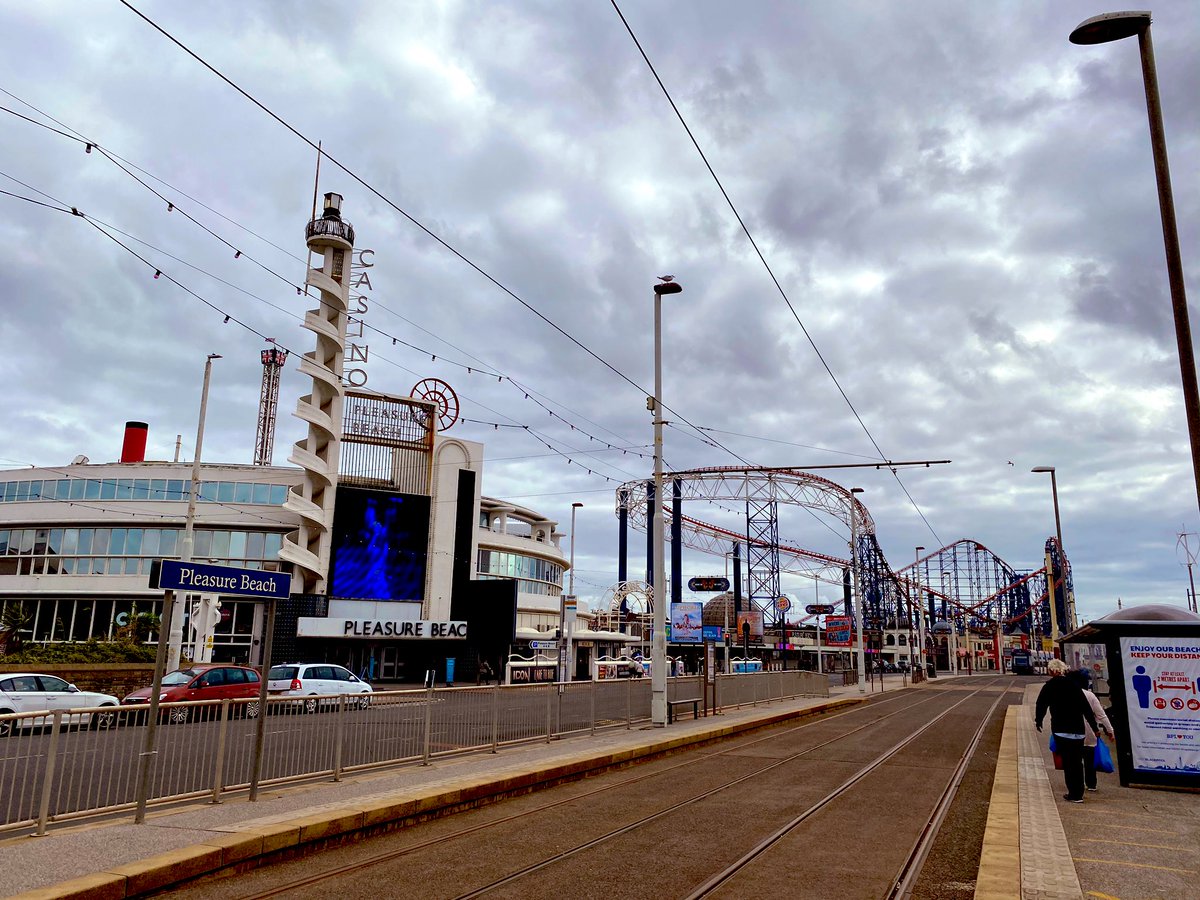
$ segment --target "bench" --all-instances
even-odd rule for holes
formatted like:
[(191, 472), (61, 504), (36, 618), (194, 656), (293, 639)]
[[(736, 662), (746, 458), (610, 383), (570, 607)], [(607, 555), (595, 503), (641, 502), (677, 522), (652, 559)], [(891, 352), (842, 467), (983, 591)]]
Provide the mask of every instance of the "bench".
[(699, 706), (702, 701), (698, 698), (692, 699), (670, 700), (667, 702), (668, 707), (668, 723), (674, 721), (677, 707), (685, 708), (691, 705), (694, 719), (699, 719)]

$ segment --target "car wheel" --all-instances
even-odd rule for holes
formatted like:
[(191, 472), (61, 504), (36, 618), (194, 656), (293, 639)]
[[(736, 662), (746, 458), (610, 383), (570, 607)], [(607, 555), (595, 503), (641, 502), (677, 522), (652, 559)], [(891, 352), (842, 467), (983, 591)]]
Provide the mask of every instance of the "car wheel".
[[(15, 730), (16, 722), (18, 720), (11, 719), (0, 721), (0, 737), (4, 737), (9, 735)], [(0, 714), (6, 714), (14, 712), (13, 710), (5, 709), (0, 709)]]
[(190, 711), (188, 707), (184, 706), (174, 706), (168, 711), (167, 718), (171, 724), (183, 724), (188, 721)]
[(357, 702), (358, 708), (364, 710), (369, 708), (371, 701), (369, 695), (364, 693), (359, 697)]
[(110, 704), (101, 707), (101, 711), (97, 712), (92, 715), (90, 724), (93, 729), (100, 730), (107, 730), (116, 726), (117, 722), (117, 712), (116, 707)]
[(319, 706), (317, 698), (309, 698), (304, 701), (303, 708), (305, 713), (314, 714), (318, 711)]
[(245, 705), (245, 717), (249, 719), (254, 719), (258, 717), (259, 713), (259, 701), (253, 701)]

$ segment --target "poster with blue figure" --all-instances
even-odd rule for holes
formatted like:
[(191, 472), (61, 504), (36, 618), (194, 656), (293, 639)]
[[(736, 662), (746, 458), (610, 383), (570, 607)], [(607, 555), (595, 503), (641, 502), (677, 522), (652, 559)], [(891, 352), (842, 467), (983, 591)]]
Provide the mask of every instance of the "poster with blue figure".
[(428, 497), (339, 487), (331, 557), (330, 596), (343, 598), (421, 602), (423, 598), (428, 546), (430, 502)]
[(1133, 768), (1156, 772), (1197, 774), (1200, 770), (1200, 638), (1120, 637), (1123, 669), (1127, 682), (1127, 703)]

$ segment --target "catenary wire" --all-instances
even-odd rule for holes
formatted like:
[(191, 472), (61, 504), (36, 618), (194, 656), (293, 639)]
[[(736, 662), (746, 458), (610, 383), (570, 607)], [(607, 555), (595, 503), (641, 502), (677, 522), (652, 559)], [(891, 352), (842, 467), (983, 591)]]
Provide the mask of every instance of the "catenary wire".
[[(147, 24), (301, 141), (327, 159), (363, 188), (388, 206), (407, 221), (498, 289), (625, 382), (645, 395), (650, 393), (618, 368), (535, 307), (477, 263), (442, 237), (341, 161), (322, 149), (314, 141), (235, 82), (173, 35), (126, 0), (117, 0)], [(679, 412), (663, 403), (663, 408), (691, 427), (696, 427)], [(722, 450), (745, 464), (750, 465), (749, 461), (734, 451), (721, 445)]]
[[(805, 336), (817, 357), (855, 418), (883, 461), (887, 458), (835, 374), (799, 315), (796, 309), (713, 167), (628, 21), (615, 0), (610, 0), (611, 4), (672, 109), (748, 240), (773, 284)], [(940, 544), (941, 539), (896, 472), (892, 470), (892, 475), (930, 532)]]

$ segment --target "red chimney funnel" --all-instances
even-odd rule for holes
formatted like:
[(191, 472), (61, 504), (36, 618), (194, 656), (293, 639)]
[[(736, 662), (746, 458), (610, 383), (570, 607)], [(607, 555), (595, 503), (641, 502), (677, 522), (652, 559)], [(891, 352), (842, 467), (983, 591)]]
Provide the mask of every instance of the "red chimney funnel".
[(144, 461), (148, 432), (148, 424), (143, 422), (130, 421), (125, 424), (124, 440), (121, 453), (120, 462), (125, 463), (140, 462)]

